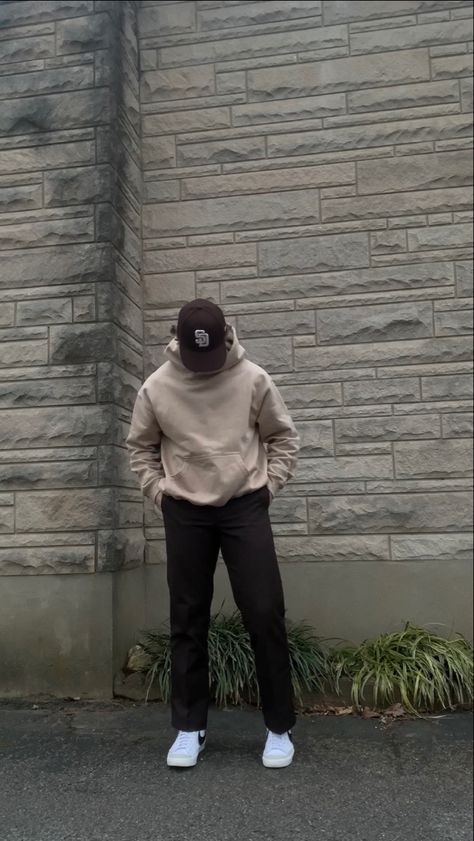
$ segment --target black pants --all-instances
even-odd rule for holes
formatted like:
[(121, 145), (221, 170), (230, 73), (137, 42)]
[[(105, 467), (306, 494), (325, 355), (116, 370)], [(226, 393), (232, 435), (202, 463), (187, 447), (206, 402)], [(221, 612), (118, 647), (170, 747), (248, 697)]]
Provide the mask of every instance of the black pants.
[(167, 547), (167, 578), (170, 596), (171, 698), (172, 726), (187, 731), (206, 729), (209, 698), (208, 635), (215, 569), (220, 548), (227, 568), (235, 602), (241, 613), (244, 625), (249, 634), (254, 654), (264, 722), (270, 730), (281, 734), (294, 726), (296, 719), (294, 707), (286, 626), (283, 588), (275, 551), (269, 515), (269, 492), (265, 486), (258, 491), (230, 500), (224, 507), (200, 506), (164, 495), (162, 505)]

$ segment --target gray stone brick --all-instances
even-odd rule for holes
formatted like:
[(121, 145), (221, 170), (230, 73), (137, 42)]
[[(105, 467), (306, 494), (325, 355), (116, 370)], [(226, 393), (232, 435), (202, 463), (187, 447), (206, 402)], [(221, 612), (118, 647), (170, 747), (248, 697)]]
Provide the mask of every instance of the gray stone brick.
[(232, 161), (241, 161), (265, 158), (265, 143), (263, 137), (256, 137), (237, 139), (231, 137), (221, 141), (186, 144), (178, 146), (177, 160), (178, 166), (193, 166)]
[(392, 29), (380, 29), (369, 32), (351, 34), (351, 50), (353, 54), (380, 52), (384, 50), (396, 50), (411, 49), (439, 44), (454, 43), (472, 38), (472, 21), (446, 21), (422, 24), (412, 27), (403, 27)]
[(280, 561), (305, 563), (331, 561), (341, 562), (359, 560), (376, 560), (381, 561), (389, 559), (388, 538), (382, 535), (355, 535), (350, 537), (342, 536), (327, 537), (323, 536), (315, 537), (311, 536), (291, 537), (278, 537), (275, 542), (277, 551)]
[(389, 416), (383, 417), (371, 416), (370, 422), (365, 418), (336, 419), (335, 424), (335, 432), (336, 442), (349, 442), (390, 440), (440, 438), (440, 418), (434, 414), (423, 414), (405, 417), (397, 417)]
[(464, 5), (460, 2), (450, 2), (446, 0), (442, 2), (427, 2), (427, 0), (406, 0), (402, 3), (397, 0), (353, 0), (349, 2), (342, 0), (325, 0), (325, 20), (330, 23), (341, 22), (350, 22), (365, 19), (369, 20), (379, 18), (383, 19), (392, 16), (449, 8)]
[(448, 561), (457, 560), (468, 561), (472, 559), (473, 545), (472, 535), (463, 533), (457, 534), (437, 534), (430, 535), (393, 535), (391, 539), (392, 557), (396, 561), (413, 559), (420, 560), (444, 560)]
[(458, 413), (448, 413), (442, 416), (442, 425), (443, 437), (448, 438), (468, 438), (472, 439), (474, 431), (473, 424), (473, 417), (472, 412), (468, 413), (456, 412)]
[(459, 297), (472, 297), (473, 293), (473, 267), (472, 262), (460, 262), (456, 264), (456, 283), (457, 293)]
[(308, 333), (312, 330), (314, 332), (315, 326), (314, 315), (308, 311), (278, 313), (250, 314), (238, 318), (238, 335), (243, 338), (250, 337), (256, 337)]
[(359, 194), (398, 192), (405, 190), (424, 190), (438, 188), (461, 187), (472, 183), (473, 166), (471, 153), (466, 151), (435, 153), (427, 155), (404, 156), (403, 167), (398, 160), (391, 160), (359, 161), (357, 165), (357, 181)]
[(331, 92), (357, 90), (367, 87), (379, 87), (390, 84), (423, 82), (429, 80), (429, 70), (428, 57), (425, 50), (413, 50), (410, 55), (410, 62), (407, 62), (402, 52), (388, 55), (361, 56), (309, 63), (293, 66), (280, 66), (248, 71), (248, 89), (250, 101), (257, 101), (309, 96)]
[(319, 187), (331, 185), (352, 184), (355, 180), (355, 172), (353, 163), (343, 163), (341, 164), (311, 167), (296, 167), (292, 169), (281, 169), (274, 171), (269, 170), (261, 172), (236, 174), (184, 179), (182, 180), (183, 198), (188, 198), (266, 192), (289, 189)]
[(320, 497), (309, 499), (309, 520), (311, 534), (342, 534), (432, 532), (434, 522), (439, 532), (457, 532), (467, 530), (472, 526), (472, 502), (470, 493), (456, 492), (448, 493), (427, 493), (371, 494), (365, 495)]
[(91, 544), (82, 546), (37, 547), (31, 548), (23, 546), (18, 546), (0, 549), (0, 575), (30, 575), (84, 573), (93, 573), (95, 565), (95, 545)]
[(389, 403), (411, 401), (417, 401), (420, 397), (420, 382), (418, 378), (412, 377), (402, 377), (393, 379), (370, 381), (358, 381), (343, 383), (344, 403), (353, 405)]
[(424, 303), (390, 304), (383, 306), (370, 306), (363, 308), (354, 307), (319, 310), (317, 314), (317, 336), (320, 344), (340, 344), (356, 342), (387, 341), (398, 339), (410, 339), (428, 337), (433, 334), (433, 311), (431, 302)]
[[(419, 191), (347, 198), (326, 199), (322, 200), (322, 219), (326, 222), (332, 222), (364, 218), (399, 215), (405, 213), (437, 213), (446, 211), (453, 208), (460, 210), (470, 208), (472, 199), (472, 193), (470, 188), (451, 188), (446, 189)], [(403, 263), (407, 258), (403, 257)]]
[(451, 336), (470, 335), (473, 331), (473, 310), (460, 310), (449, 312), (439, 312), (435, 313), (435, 332), (437, 336)]
[(254, 243), (242, 245), (225, 245), (193, 247), (192, 249), (182, 249), (154, 251), (146, 252), (143, 256), (143, 264), (145, 273), (176, 272), (202, 270), (223, 267), (253, 266), (256, 262), (256, 248)]
[(58, 22), (56, 26), (57, 50), (57, 55), (91, 51), (103, 49), (107, 46), (108, 36), (109, 17), (104, 13), (88, 16), (68, 19)]
[(260, 271), (266, 275), (274, 275), (284, 273), (297, 273), (303, 271), (323, 271), (342, 269), (351, 267), (356, 268), (369, 265), (367, 234), (362, 233), (356, 233), (337, 236), (318, 237), (314, 238), (310, 237), (292, 240), (282, 240), (259, 243), (259, 259)]
[(468, 78), (461, 81), (461, 94), (462, 110), (466, 112), (472, 112), (473, 108), (473, 82), (472, 78)]
[(44, 181), (45, 201), (46, 206), (55, 206), (77, 204), (87, 204), (102, 201), (110, 201), (112, 197), (112, 170), (108, 165), (92, 167), (81, 167), (55, 170), (45, 173)]
[(471, 77), (473, 70), (473, 57), (471, 53), (464, 55), (454, 55), (446, 57), (433, 58), (432, 63), (432, 76), (434, 80), (465, 77)]
[(290, 337), (278, 337), (280, 338), (250, 339), (245, 339), (244, 346), (252, 360), (257, 364), (265, 368), (271, 373), (288, 371), (293, 369), (292, 354), (292, 345)]
[(141, 36), (149, 38), (155, 35), (162, 37), (169, 35), (193, 31), (195, 27), (195, 4), (192, 2), (180, 2), (179, 4), (171, 5), (159, 4), (153, 5), (139, 9), (139, 31)]
[(371, 455), (367, 456), (329, 458), (305, 458), (300, 460), (298, 470), (298, 477), (300, 481), (307, 482), (318, 481), (325, 482), (336, 481), (359, 480), (365, 481), (382, 477), (388, 479), (393, 478), (393, 467), (392, 456), (385, 456)]
[[(47, 286), (51, 284), (83, 284), (88, 281), (103, 280), (109, 277), (113, 269), (112, 256), (110, 249), (106, 244), (96, 247), (90, 244), (66, 245), (59, 250), (55, 247), (44, 247), (36, 249), (18, 250), (13, 252), (5, 253), (4, 258), (8, 263), (8, 273), (0, 272), (0, 288), (19, 288), (33, 285), (40, 286)], [(55, 290), (54, 294), (58, 293), (59, 285)]]
[(12, 410), (2, 410), (2, 425), (0, 431), (0, 448), (65, 446), (90, 445), (101, 443), (113, 428), (113, 414), (109, 405), (67, 406), (62, 405), (61, 407), (24, 409), (20, 412)]
[(92, 241), (94, 234), (94, 222), (92, 218), (86, 217), (69, 220), (63, 219), (13, 225), (6, 225), (0, 228), (0, 250), (17, 249), (27, 246), (33, 247), (42, 243), (46, 245), (59, 245), (74, 242), (85, 242)]
[(17, 325), (45, 324), (52, 324), (60, 322), (72, 322), (72, 303), (70, 298), (61, 298), (55, 299), (49, 298), (45, 300), (19, 301), (17, 305)]
[(471, 399), (473, 396), (473, 384), (472, 377), (467, 374), (455, 374), (449, 375), (421, 377), (422, 398), (426, 400), (450, 400)]
[[(330, 383), (324, 383), (293, 385), (283, 385), (279, 386), (283, 398), (289, 407), (293, 409), (321, 407), (322, 406), (339, 406), (342, 402), (341, 385), (335, 381)], [(296, 374), (291, 378), (296, 381)]]
[(194, 110), (144, 115), (142, 122), (144, 135), (170, 134), (205, 129), (216, 129), (229, 128), (231, 124), (229, 107), (211, 107)]
[(378, 88), (349, 92), (348, 97), (348, 106), (350, 111), (358, 113), (391, 110), (398, 108), (405, 108), (452, 103), (457, 103), (459, 99), (459, 90), (456, 81), (441, 81), (439, 82), (431, 82), (415, 85), (396, 85), (385, 88)]
[[(20, 98), (2, 103), (0, 114), (0, 134), (29, 134), (34, 132), (76, 128), (83, 126), (93, 126), (105, 123), (109, 119), (110, 103), (108, 93), (105, 89), (75, 91), (73, 96), (69, 93), (44, 95)], [(51, 155), (51, 166), (64, 166), (86, 162), (95, 163), (91, 152), (84, 161), (82, 156), (78, 158), (69, 144), (64, 144), (67, 148), (63, 149), (53, 146), (46, 147), (41, 154), (42, 146), (36, 150), (24, 149), (17, 152), (36, 154), (35, 167), (27, 167), (27, 169), (41, 169), (44, 165), (41, 155)], [(11, 170), (17, 169), (12, 153), (3, 166)], [(60, 161), (56, 160), (61, 151)]]
[(0, 211), (10, 211), (8, 212), (18, 211), (41, 207), (42, 203), (42, 185), (34, 184), (32, 185), (10, 187), (0, 187)]
[(93, 0), (37, 0), (33, 3), (27, 3), (22, 0), (2, 4), (0, 10), (0, 25), (5, 27), (11, 25), (15, 26), (59, 19), (87, 14), (93, 12)]
[(300, 457), (317, 457), (334, 456), (334, 450), (333, 429), (331, 420), (323, 421), (300, 421), (297, 425), (298, 432), (301, 440), (300, 447)]
[(38, 93), (59, 93), (93, 86), (93, 69), (90, 65), (45, 70), (41, 72), (25, 73), (0, 77), (0, 96), (4, 99), (10, 97), (23, 96)]
[(191, 64), (202, 64), (210, 62), (247, 59), (261, 56), (292, 52), (300, 52), (309, 50), (328, 49), (334, 46), (345, 46), (348, 40), (347, 28), (343, 26), (326, 26), (314, 28), (309, 27), (298, 30), (289, 29), (280, 33), (260, 34), (257, 40), (254, 36), (234, 38), (228, 38), (200, 43), (190, 43), (183, 45), (164, 47), (160, 50), (160, 60), (163, 67), (180, 67)]
[(187, 70), (183, 68), (178, 69), (159, 70), (144, 72), (142, 78), (141, 94), (143, 102), (148, 102), (168, 100), (176, 100), (183, 98), (205, 97), (214, 94), (215, 88), (214, 71), (212, 65), (203, 65), (199, 67), (193, 67)]
[(459, 224), (455, 225), (438, 225), (433, 228), (429, 228), (413, 229), (408, 232), (409, 251), (426, 250), (430, 251), (439, 248), (468, 247), (472, 242), (472, 224)]
[(110, 527), (113, 523), (113, 494), (111, 489), (103, 488), (97, 488), (93, 494), (88, 490), (74, 489), (62, 489), (58, 491), (34, 492), (24, 492), (18, 495), (16, 506), (17, 515), (19, 519), (18, 531), (55, 531), (75, 529), (104, 528)]
[(116, 338), (112, 323), (77, 324), (64, 326), (51, 326), (50, 331), (50, 358), (52, 363), (64, 363), (69, 364), (99, 361), (113, 359), (116, 353)]
[[(307, 120), (317, 118), (329, 117), (344, 113), (346, 109), (345, 96), (341, 93), (309, 97), (304, 97), (293, 100), (240, 105), (232, 106), (233, 125), (238, 126), (279, 123), (288, 120)], [(456, 83), (447, 83), (452, 85)]]
[(295, 19), (300, 19), (321, 14), (321, 3), (317, 0), (269, 0), (269, 2), (256, 2), (233, 6), (228, 4), (221, 8), (210, 8), (198, 12), (199, 28), (204, 31), (259, 24), (265, 24), (281, 20), (287, 21)]
[(317, 190), (292, 190), (287, 192), (183, 202), (176, 206), (169, 204), (147, 205), (143, 210), (143, 225), (144, 237), (184, 235), (231, 229), (236, 230), (257, 227), (274, 227), (283, 226), (290, 222), (294, 224), (308, 224), (319, 220), (319, 210)]
[(423, 441), (398, 443), (394, 444), (395, 468), (396, 476), (400, 479), (425, 478), (469, 478), (472, 474), (472, 442), (468, 439), (451, 439), (445, 438), (434, 441)]

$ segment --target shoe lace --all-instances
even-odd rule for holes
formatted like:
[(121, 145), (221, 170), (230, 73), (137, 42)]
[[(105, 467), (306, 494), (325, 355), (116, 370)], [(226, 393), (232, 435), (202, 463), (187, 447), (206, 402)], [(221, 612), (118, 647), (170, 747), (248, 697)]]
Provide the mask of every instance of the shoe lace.
[(176, 748), (179, 749), (186, 748), (193, 739), (193, 734), (189, 731), (179, 731), (179, 733), (176, 742)]
[(268, 750), (277, 749), (282, 750), (284, 745), (286, 741), (288, 735), (287, 733), (279, 734), (272, 731), (268, 731)]

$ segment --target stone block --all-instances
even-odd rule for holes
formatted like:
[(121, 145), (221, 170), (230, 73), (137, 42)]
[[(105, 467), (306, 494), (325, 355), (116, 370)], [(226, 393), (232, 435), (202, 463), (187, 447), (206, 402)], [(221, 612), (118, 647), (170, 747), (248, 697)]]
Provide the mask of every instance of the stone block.
[(314, 534), (346, 534), (417, 533), (432, 532), (434, 522), (438, 532), (456, 532), (469, 530), (472, 525), (472, 503), (471, 494), (463, 492), (432, 492), (428, 493), (369, 494), (365, 495), (316, 497), (309, 499), (309, 516), (310, 532)]
[(332, 482), (352, 480), (368, 481), (372, 479), (381, 478), (389, 479), (393, 478), (393, 467), (392, 456), (371, 456), (366, 456), (327, 458), (305, 458), (300, 460), (298, 466), (298, 480), (302, 482)]
[(52, 363), (65, 363), (70, 364), (79, 363), (96, 362), (113, 359), (117, 351), (115, 326), (111, 323), (102, 322), (87, 324), (76, 324), (64, 326), (50, 326), (50, 358)]
[(83, 487), (94, 488), (97, 484), (97, 466), (94, 461), (82, 460), (55, 461), (51, 459), (47, 461), (29, 462), (22, 463), (15, 461), (2, 463), (2, 486), (6, 489), (21, 491), (25, 489), (37, 490), (50, 488), (55, 489), (72, 487), (76, 488)]
[(205, 64), (200, 67), (145, 71), (142, 76), (141, 93), (143, 102), (163, 101), (212, 96), (215, 92), (214, 67)]
[(297, 497), (281, 496), (277, 496), (271, 505), (270, 512), (272, 523), (277, 524), (293, 524), (302, 523), (306, 524), (307, 517), (306, 512), (306, 504), (305, 500)]
[(337, 406), (342, 404), (341, 385), (335, 381), (328, 383), (303, 384), (299, 385), (280, 385), (279, 389), (287, 405), (292, 409), (304, 409), (325, 406)]
[(68, 163), (73, 164), (82, 164), (92, 163), (93, 157), (93, 144), (88, 141), (74, 143), (65, 143), (61, 144), (0, 151), (0, 167), (15, 169), (19, 171), (29, 171), (52, 167), (62, 166)]
[(300, 447), (300, 457), (321, 457), (334, 456), (334, 446), (332, 420), (322, 420), (320, 421), (299, 421), (297, 425), (298, 432), (301, 440)]
[(473, 78), (467, 78), (461, 80), (461, 96), (462, 110), (465, 112), (472, 112), (473, 108)]
[(369, 381), (361, 381), (347, 382), (343, 384), (344, 403), (349, 405), (390, 403), (417, 401), (420, 397), (420, 383), (418, 378), (412, 377), (401, 377), (392, 379)]
[(473, 417), (472, 413), (454, 412), (456, 413), (448, 413), (442, 416), (442, 425), (443, 437), (448, 438), (468, 438), (472, 439), (474, 431), (473, 422)]
[(312, 62), (252, 70), (248, 70), (248, 91), (249, 101), (260, 101), (317, 95), (330, 92), (358, 90), (368, 87), (380, 87), (393, 84), (404, 84), (428, 81), (430, 77), (429, 62), (426, 50), (414, 50), (410, 52), (410, 61), (407, 62), (403, 52), (369, 56), (357, 56), (333, 60)]
[(31, 548), (23, 546), (19, 546), (0, 549), (0, 575), (31, 575), (89, 573), (94, 572), (95, 562), (95, 549), (93, 545), (37, 547)]
[(111, 250), (108, 245), (83, 244), (81, 245), (64, 245), (59, 249), (55, 247), (45, 247), (34, 249), (18, 250), (4, 254), (5, 265), (8, 265), (8, 271), (0, 272), (0, 288), (17, 288), (21, 287), (58, 285), (53, 294), (57, 296), (62, 284), (66, 284), (71, 290), (70, 284), (82, 284), (111, 278), (114, 269)]
[(299, 239), (268, 241), (259, 244), (259, 258), (260, 272), (266, 275), (289, 274), (301, 272), (322, 272), (339, 269), (364, 267), (369, 265), (368, 240), (366, 233), (356, 233), (337, 236), (307, 237)]
[(386, 254), (403, 252), (407, 250), (407, 241), (406, 230), (388, 230), (370, 234), (370, 246), (371, 254)]
[(443, 560), (448, 561), (459, 560), (468, 561), (472, 560), (473, 544), (472, 535), (463, 533), (457, 534), (442, 534), (411, 535), (393, 535), (391, 539), (392, 556), (393, 560), (401, 561), (410, 559), (419, 560)]
[(379, 18), (383, 20), (388, 17), (441, 9), (454, 8), (465, 4), (461, 0), (455, 0), (451, 3), (447, 0), (443, 2), (426, 2), (426, 0), (406, 0), (402, 3), (397, 0), (348, 0), (325, 0), (325, 20), (329, 23), (351, 22), (361, 20), (371, 20)]
[(75, 488), (57, 491), (23, 492), (18, 494), (16, 504), (17, 528), (19, 532), (35, 531), (39, 532), (50, 531), (67, 531), (78, 529), (112, 528), (114, 519), (113, 498), (113, 489), (103, 488), (88, 489), (84, 490)]
[(73, 242), (90, 242), (94, 235), (94, 222), (92, 218), (84, 217), (73, 219), (59, 219), (42, 222), (27, 223), (15, 225), (6, 225), (0, 228), (0, 250), (20, 249), (26, 246), (33, 247), (38, 244), (51, 245), (60, 245)]
[(471, 77), (473, 70), (473, 58), (472, 54), (462, 54), (436, 58), (432, 58), (432, 79), (436, 80), (454, 78)]
[(48, 360), (48, 356), (47, 339), (40, 341), (13, 341), (9, 342), (4, 340), (1, 345), (0, 368), (4, 367), (19, 365), (37, 365), (46, 364)]
[(257, 57), (282, 53), (324, 49), (347, 45), (348, 37), (347, 28), (342, 26), (309, 27), (266, 34), (262, 32), (256, 39), (255, 35), (228, 38), (223, 38), (213, 41), (196, 42), (160, 48), (160, 63), (164, 67), (181, 67), (192, 64), (197, 65), (213, 62), (252, 59)]
[(388, 110), (454, 103), (459, 102), (459, 91), (456, 81), (449, 81), (431, 82), (414, 85), (396, 85), (385, 88), (378, 88), (349, 92), (348, 97), (348, 107), (350, 112), (358, 113)]
[(278, 338), (252, 339), (246, 339), (244, 345), (249, 357), (258, 365), (262, 366), (271, 373), (289, 371), (293, 369), (292, 356), (292, 343), (290, 337), (280, 337)]
[(39, 73), (22, 73), (0, 77), (0, 96), (4, 99), (37, 94), (59, 93), (84, 88), (92, 87), (94, 78), (92, 66), (80, 66), (43, 70)]
[(195, 13), (195, 4), (192, 2), (182, 2), (172, 5), (157, 3), (139, 9), (139, 32), (141, 37), (149, 38), (155, 36), (162, 38), (166, 36), (182, 33), (191, 32), (195, 29), (196, 18)]
[(112, 195), (113, 176), (111, 167), (105, 165), (60, 169), (46, 172), (44, 178), (45, 206), (53, 206), (95, 203), (101, 201), (111, 201)]
[(32, 209), (41, 207), (42, 203), (42, 187), (38, 184), (31, 185), (4, 187), (0, 187), (0, 212), (14, 212)]
[(315, 329), (315, 323), (313, 313), (309, 311), (294, 312), (255, 314), (248, 314), (244, 316), (239, 316), (238, 323), (239, 327), (238, 332), (240, 338), (287, 335), (307, 334)]
[(59, 298), (55, 299), (49, 298), (45, 300), (19, 301), (17, 304), (17, 324), (21, 325), (48, 324), (52, 324), (60, 322), (72, 322), (72, 303), (70, 298)]
[[(357, 220), (361, 218), (392, 216), (414, 213), (420, 214), (445, 212), (454, 209), (460, 210), (469, 209), (472, 204), (472, 193), (471, 188), (452, 188), (448, 189), (431, 189), (424, 191), (402, 192), (383, 195), (374, 195), (349, 198), (322, 199), (322, 218), (325, 223), (331, 222)], [(407, 259), (403, 256), (403, 263)]]
[(325, 536), (277, 537), (275, 542), (279, 561), (288, 562), (309, 563), (327, 561), (334, 561), (345, 562), (359, 560), (363, 561), (374, 560), (383, 561), (389, 559), (388, 537), (382, 535), (351, 535), (350, 537), (342, 536)]
[(20, 26), (26, 24), (31, 24), (88, 14), (93, 12), (93, 0), (37, 0), (33, 3), (26, 3), (22, 0), (1, 4), (0, 11), (0, 26)]
[(147, 137), (142, 140), (142, 155), (143, 165), (145, 169), (155, 168), (174, 167), (176, 164), (176, 145), (174, 136), (161, 136), (152, 138)]
[(182, 249), (167, 249), (145, 252), (143, 256), (143, 266), (145, 273), (181, 272), (212, 269), (223, 267), (256, 266), (256, 247), (254, 243), (233, 245), (197, 246), (192, 248)]
[(430, 364), (465, 361), (470, 359), (469, 339), (461, 337), (451, 338), (424, 339), (399, 342), (371, 343), (367, 345), (356, 345), (337, 348), (295, 348), (295, 360), (296, 370), (308, 369), (317, 370), (326, 370), (330, 368), (337, 368), (379, 365), (397, 365)]
[[(110, 103), (109, 92), (104, 88), (75, 91), (73, 96), (69, 93), (61, 93), (20, 98), (2, 103), (0, 114), (0, 134), (13, 135), (55, 131), (65, 129), (76, 129), (83, 126), (94, 126), (106, 123), (110, 116)], [(52, 145), (31, 149), (16, 149), (6, 160), (7, 170), (25, 169), (16, 165), (28, 153), (36, 165), (26, 169), (40, 169), (44, 166), (72, 166), (76, 163), (95, 163), (92, 148), (89, 154), (84, 153), (89, 144), (78, 144), (75, 150), (73, 144), (63, 144), (59, 146)], [(8, 153), (1, 152), (2, 157)], [(15, 154), (19, 160), (15, 161)]]
[(445, 438), (434, 441), (423, 441), (398, 443), (394, 444), (395, 470), (397, 478), (404, 479), (424, 478), (428, 479), (463, 478), (469, 478), (472, 474), (472, 441), (465, 439), (454, 439)]
[(384, 341), (430, 337), (433, 333), (433, 310), (431, 302), (421, 303), (391, 304), (376, 306), (340, 308), (317, 310), (317, 336), (320, 344), (344, 344), (361, 342)]
[(183, 198), (201, 198), (212, 196), (267, 192), (290, 189), (320, 187), (335, 185), (353, 184), (355, 180), (355, 169), (351, 162), (332, 165), (309, 167), (296, 167), (291, 169), (269, 170), (261, 172), (244, 173), (206, 177), (183, 179), (182, 184)]
[(473, 266), (471, 261), (466, 262), (460, 262), (456, 263), (456, 283), (457, 295), (460, 297), (472, 297), (473, 293)]
[(169, 180), (165, 181), (156, 181), (146, 182), (144, 185), (144, 202), (148, 203), (174, 201), (179, 201), (181, 192), (179, 180)]
[(233, 94), (242, 92), (246, 93), (246, 76), (245, 71), (235, 71), (233, 72), (216, 74), (216, 92), (223, 95), (228, 94)]
[(229, 107), (217, 107), (203, 108), (196, 110), (186, 110), (155, 114), (145, 114), (142, 119), (143, 135), (174, 134), (189, 131), (230, 128), (231, 123)]
[(97, 571), (101, 572), (108, 571), (115, 571), (119, 569), (129, 569), (142, 563), (144, 559), (145, 543), (142, 528), (124, 528), (122, 529), (102, 529), (98, 531)]
[(471, 184), (473, 171), (472, 154), (466, 150), (455, 152), (433, 153), (425, 155), (409, 155), (404, 157), (402, 166), (398, 160), (391, 160), (359, 161), (357, 165), (357, 181), (359, 194), (367, 194), (418, 190), (437, 189), (455, 187), (460, 187)]
[(471, 335), (473, 331), (473, 310), (461, 310), (449, 312), (435, 312), (435, 334), (438, 336), (450, 336)]
[(104, 405), (65, 406), (47, 408), (25, 408), (21, 410), (2, 410), (2, 425), (0, 431), (0, 449), (7, 449), (25, 447), (52, 447), (59, 446), (96, 445), (107, 439), (113, 432), (113, 416), (111, 407)]
[(254, 137), (239, 139), (229, 138), (213, 142), (207, 142), (178, 145), (177, 159), (178, 165), (185, 167), (210, 164), (260, 159), (265, 157), (265, 142), (263, 137)]
[(455, 374), (451, 375), (445, 375), (421, 377), (422, 396), (424, 400), (451, 400), (472, 399), (473, 395), (473, 384), (472, 377), (467, 374)]
[(321, 0), (268, 0), (264, 2), (255, 2), (242, 5), (233, 5), (227, 4), (223, 7), (209, 8), (198, 11), (199, 29), (203, 31), (225, 29), (233, 27), (241, 27), (260, 24), (266, 24), (276, 21), (289, 21), (295, 19), (302, 19), (321, 14)]
[(154, 306), (181, 306), (189, 300), (192, 300), (195, 296), (195, 288), (194, 273), (190, 272), (173, 272), (167, 275), (165, 274), (156, 274), (144, 275), (144, 303), (145, 307)]
[(435, 414), (422, 414), (411, 416), (390, 416), (363, 418), (335, 419), (335, 432), (336, 442), (340, 443), (364, 441), (384, 441), (393, 440), (439, 438), (440, 434), (440, 418)]
[[(41, 37), (28, 39), (19, 38), (0, 42), (0, 64), (23, 62), (35, 60), (44, 59), (54, 55), (54, 35), (42, 35)], [(3, 3), (1, 9), (5, 8)]]
[(410, 251), (428, 250), (429, 251), (439, 248), (462, 248), (469, 247), (472, 242), (472, 224), (461, 224), (437, 225), (433, 227), (416, 228), (408, 231), (408, 242)]
[(95, 402), (95, 382), (93, 377), (79, 377), (55, 378), (52, 383), (47, 379), (38, 379), (1, 382), (2, 373), (0, 367), (0, 407), (5, 408), (15, 408), (32, 407), (44, 405), (61, 405), (65, 403), (72, 405), (91, 403)]
[[(354, 269), (350, 271), (333, 271), (328, 273), (258, 278), (222, 283), (222, 302), (230, 304), (244, 304), (292, 298), (302, 299), (317, 296), (338, 296), (348, 294), (386, 292), (393, 290), (408, 290), (428, 288), (435, 286), (448, 287), (454, 285), (454, 273), (452, 263), (444, 262), (433, 262), (424, 264), (378, 268)], [(340, 238), (334, 237), (335, 242)]]
[(343, 93), (318, 96), (302, 97), (292, 100), (273, 102), (252, 103), (232, 106), (233, 125), (238, 126), (279, 123), (296, 120), (309, 120), (335, 116), (345, 113), (346, 108), (345, 97)]
[(143, 227), (144, 237), (184, 235), (203, 233), (207, 231), (241, 230), (258, 227), (271, 228), (290, 224), (300, 225), (319, 221), (319, 207), (317, 190), (291, 190), (283, 193), (271, 193), (248, 196), (196, 200), (183, 202), (176, 206), (171, 204), (146, 205), (143, 209)]
[(72, 18), (60, 21), (56, 24), (57, 54), (60, 55), (73, 53), (90, 52), (106, 48), (108, 44), (108, 35), (110, 24), (110, 18), (105, 12), (88, 16)]
[(444, 21), (429, 23), (420, 23), (416, 26), (393, 28), (382, 28), (369, 32), (351, 34), (351, 50), (352, 54), (373, 53), (381, 53), (382, 51), (414, 49), (434, 45), (456, 43), (472, 38), (472, 21)]

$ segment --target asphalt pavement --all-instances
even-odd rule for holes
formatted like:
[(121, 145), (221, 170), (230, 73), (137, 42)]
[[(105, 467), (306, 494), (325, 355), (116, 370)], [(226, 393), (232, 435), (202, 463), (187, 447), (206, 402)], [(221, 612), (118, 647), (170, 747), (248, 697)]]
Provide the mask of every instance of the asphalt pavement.
[(296, 752), (293, 764), (285, 769), (265, 769), (260, 760), (266, 733), (260, 711), (251, 709), (209, 710), (208, 742), (195, 769), (169, 769), (164, 759), (175, 734), (170, 723), (169, 708), (159, 703), (35, 702), (0, 702), (0, 841), (472, 841), (472, 715), (464, 711), (424, 720), (398, 720), (385, 725), (378, 719), (364, 720), (356, 716), (299, 715), (293, 732)]

